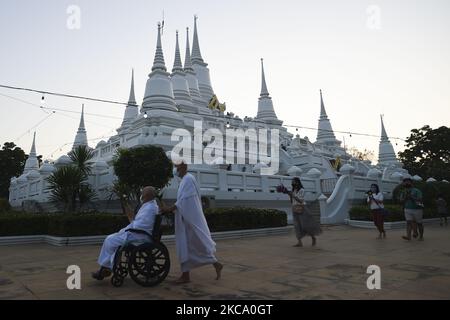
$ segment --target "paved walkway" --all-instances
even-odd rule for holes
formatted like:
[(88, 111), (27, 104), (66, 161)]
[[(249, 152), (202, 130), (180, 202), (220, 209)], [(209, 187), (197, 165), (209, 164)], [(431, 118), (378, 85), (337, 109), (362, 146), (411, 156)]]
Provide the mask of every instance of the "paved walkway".
[[(191, 277), (192, 282), (184, 285), (173, 284), (179, 273), (174, 246), (168, 246), (172, 260), (172, 269), (167, 279), (157, 287), (151, 288), (140, 287), (127, 277), (122, 288), (113, 288), (108, 280), (98, 282), (90, 278), (90, 272), (97, 269), (96, 259), (100, 246), (58, 247), (47, 245), (20, 245), (0, 248), (0, 299), (450, 299), (450, 227), (431, 226), (425, 229), (425, 242), (413, 241), (409, 243), (401, 239), (402, 230), (389, 231), (387, 240), (377, 240), (374, 231), (340, 226), (326, 227), (315, 248), (310, 247), (309, 239), (305, 239), (306, 246), (302, 248), (291, 247), (294, 242), (293, 231), (288, 235), (259, 238), (218, 241), (218, 256), (224, 264), (223, 279), (215, 281), (213, 267), (204, 267), (193, 271)], [(82, 290), (71, 290), (66, 289), (66, 267), (73, 264), (80, 265), (82, 272)], [(367, 277), (366, 270), (372, 263), (381, 267), (381, 290), (368, 290), (366, 286)]]

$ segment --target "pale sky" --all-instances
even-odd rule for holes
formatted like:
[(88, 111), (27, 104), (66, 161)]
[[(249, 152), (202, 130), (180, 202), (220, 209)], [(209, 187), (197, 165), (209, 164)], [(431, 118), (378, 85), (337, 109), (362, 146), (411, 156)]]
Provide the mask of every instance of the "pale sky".
[[(326, 109), (334, 130), (380, 134), (379, 114), (384, 114), (388, 136), (407, 138), (411, 130), (427, 124), (434, 127), (450, 124), (450, 0), (392, 0), (386, 1), (344, 0), (294, 1), (238, 0), (216, 1), (82, 0), (60, 1), (0, 0), (0, 84), (32, 88), (126, 102), (129, 94), (131, 68), (135, 68), (135, 87), (138, 104), (142, 103), (147, 78), (153, 62), (156, 42), (156, 27), (164, 10), (165, 26), (162, 42), (166, 65), (171, 71), (174, 57), (175, 30), (180, 30), (181, 54), (184, 59), (185, 27), (193, 28), (193, 16), (197, 13), (201, 51), (209, 67), (213, 88), (221, 102), (226, 102), (228, 110), (242, 116), (256, 116), (261, 79), (260, 58), (264, 58), (267, 84), (278, 117), (287, 124), (316, 128), (320, 110), (319, 89), (323, 90)], [(0, 89), (0, 142), (13, 141), (28, 153), (31, 146), (33, 127), (48, 115), (38, 108), (1, 95), (6, 95), (37, 104), (42, 100), (39, 94)], [(107, 118), (86, 115), (87, 134), (93, 148), (102, 137), (106, 140), (120, 126), (124, 106), (46, 96), (46, 106), (79, 112), (83, 101), (86, 112), (111, 116)], [(79, 114), (56, 112), (37, 127), (37, 152), (47, 158), (56, 158), (71, 148), (79, 122)], [(337, 138), (346, 141), (347, 146), (373, 150), (377, 155), (379, 138), (371, 138), (336, 134)], [(78, 5), (81, 11), (80, 30), (67, 29), (69, 5)], [(300, 129), (299, 134), (315, 141), (316, 131)], [(393, 143), (397, 152), (403, 148), (403, 142)]]

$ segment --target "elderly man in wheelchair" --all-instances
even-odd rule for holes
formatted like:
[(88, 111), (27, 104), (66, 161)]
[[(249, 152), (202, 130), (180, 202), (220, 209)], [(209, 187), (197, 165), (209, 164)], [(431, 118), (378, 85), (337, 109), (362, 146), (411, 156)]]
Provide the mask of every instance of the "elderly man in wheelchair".
[(143, 286), (153, 286), (164, 280), (168, 273), (170, 268), (170, 260), (167, 248), (160, 242), (161, 234), (160, 227), (162, 218), (159, 212), (159, 208), (155, 198), (157, 193), (153, 187), (149, 186), (143, 189), (141, 195), (141, 207), (135, 216), (133, 211), (128, 204), (124, 204), (124, 208), (130, 222), (128, 226), (122, 229), (117, 233), (109, 235), (104, 242), (98, 260), (100, 269), (92, 274), (93, 279), (101, 280), (112, 275), (111, 281), (113, 285), (118, 287), (122, 285), (125, 277), (129, 274), (132, 279), (137, 283)]

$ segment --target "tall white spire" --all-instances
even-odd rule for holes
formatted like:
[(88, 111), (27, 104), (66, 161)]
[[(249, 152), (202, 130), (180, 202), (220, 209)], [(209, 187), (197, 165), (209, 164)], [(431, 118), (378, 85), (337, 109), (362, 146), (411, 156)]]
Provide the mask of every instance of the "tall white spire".
[(84, 113), (84, 104), (82, 104), (82, 109), (80, 121), (79, 128), (80, 131), (80, 129), (85, 131)]
[(186, 28), (186, 48), (185, 57), (184, 70), (186, 79), (188, 83), (190, 95), (193, 101), (196, 106), (201, 108), (206, 106), (205, 101), (201, 97), (200, 93), (198, 80), (195, 72), (192, 66), (190, 51), (189, 32), (189, 28)]
[(35, 131), (33, 137), (32, 146), (30, 152), (30, 156), (34, 156), (35, 157), (37, 156), (35, 142), (36, 137), (36, 133)]
[(176, 41), (175, 56), (174, 63), (172, 71), (173, 73), (178, 72), (183, 72), (183, 68), (182, 64), (180, 51), (179, 44), (179, 40), (178, 29), (176, 32)]
[(24, 174), (29, 172), (33, 170), (38, 170), (39, 168), (39, 163), (37, 157), (36, 148), (35, 144), (36, 132), (34, 132), (32, 144), (30, 152), (25, 164), (24, 170), (23, 172)]
[(323, 101), (322, 90), (320, 90), (320, 103), (321, 105), (320, 110), (320, 114), (318, 126), (318, 131), (317, 138), (316, 142), (319, 143), (329, 145), (340, 145), (340, 141), (337, 140), (333, 131), (330, 120), (328, 118)]
[(130, 126), (133, 120), (137, 118), (139, 114), (139, 112), (135, 97), (134, 82), (134, 68), (132, 71), (131, 84), (130, 93), (128, 103), (125, 109), (124, 116), (121, 128), (126, 128)]
[(132, 69), (132, 73), (131, 84), (130, 93), (128, 103), (128, 105), (136, 105), (135, 93), (134, 86), (134, 69)]
[(389, 141), (389, 139), (385, 129), (383, 118), (383, 115), (380, 115), (381, 121), (381, 140), (385, 141)]
[(194, 18), (194, 29), (193, 46), (191, 56), (192, 66), (196, 74), (198, 81), (200, 93), (205, 105), (207, 106), (214, 93), (211, 82), (210, 77), (209, 69), (207, 68), (208, 64), (202, 58), (200, 50), (198, 33), (197, 28), (197, 15)]
[(167, 71), (167, 69), (165, 65), (164, 57), (162, 48), (161, 37), (161, 24), (158, 24), (158, 28), (157, 43), (156, 49), (152, 71), (158, 70)]
[(184, 68), (185, 72), (189, 70), (190, 71), (194, 72), (194, 69), (192, 68), (192, 64), (190, 52), (189, 33), (189, 29), (187, 26), (186, 31), (186, 46), (185, 59)]
[(84, 104), (82, 105), (82, 109), (79, 127), (77, 131), (77, 132), (73, 146), (73, 150), (74, 149), (79, 146), (82, 145), (88, 146), (87, 135), (86, 128), (85, 130), (84, 115)]
[(260, 96), (258, 102), (258, 110), (256, 118), (260, 120), (263, 120), (270, 123), (282, 125), (282, 121), (278, 120), (274, 110), (272, 99), (269, 94), (265, 78), (265, 74), (263, 60), (261, 57), (262, 83)]
[(199, 43), (197, 27), (197, 21), (198, 17), (196, 16), (194, 16), (194, 32), (193, 41), (192, 56), (191, 58), (194, 63), (196, 62), (199, 63), (204, 63), (204, 61), (201, 55), (200, 47)]
[(320, 117), (325, 119), (329, 119), (328, 118), (325, 108), (323, 100), (322, 91), (320, 88), (320, 94), (321, 106)]
[(269, 97), (269, 93), (267, 87), (265, 76), (264, 67), (263, 58), (261, 58), (262, 77), (262, 83), (260, 96), (263, 97)]
[(171, 79), (175, 100), (180, 109), (189, 112), (197, 112), (198, 108), (194, 106), (190, 94), (188, 82), (186, 78), (186, 75), (183, 69), (181, 61), (181, 56), (179, 46), (179, 42), (178, 31), (176, 31), (176, 39), (175, 54), (174, 65), (172, 70)]
[(161, 41), (161, 24), (158, 24), (158, 29), (156, 50), (154, 62), (151, 72), (147, 81), (141, 112), (146, 112), (151, 109), (161, 110), (162, 109), (166, 110), (177, 111), (172, 85), (165, 65)]
[(381, 117), (381, 136), (379, 146), (379, 148), (378, 163), (382, 165), (397, 164), (398, 164), (398, 162), (395, 151), (392, 144), (389, 139), (385, 129), (383, 118), (382, 114)]

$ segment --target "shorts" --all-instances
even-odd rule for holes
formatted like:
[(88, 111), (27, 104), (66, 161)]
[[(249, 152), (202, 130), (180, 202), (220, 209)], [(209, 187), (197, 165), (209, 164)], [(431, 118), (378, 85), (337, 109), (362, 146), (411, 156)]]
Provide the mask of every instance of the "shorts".
[(441, 218), (445, 218), (448, 217), (448, 212), (446, 211), (442, 211), (438, 212), (438, 213)]
[(406, 221), (414, 221), (417, 223), (422, 223), (423, 217), (423, 209), (405, 209), (404, 212)]

